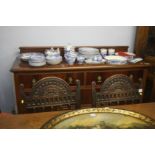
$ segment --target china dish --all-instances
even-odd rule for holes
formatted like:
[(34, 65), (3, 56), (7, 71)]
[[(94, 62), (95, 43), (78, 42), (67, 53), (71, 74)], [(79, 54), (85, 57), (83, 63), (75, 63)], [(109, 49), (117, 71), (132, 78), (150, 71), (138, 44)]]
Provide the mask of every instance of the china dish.
[(38, 54), (36, 55), (32, 55), (29, 60), (29, 61), (33, 62), (37, 63), (35, 62), (40, 62), (45, 61), (45, 56), (42, 54)]
[(42, 54), (38, 54), (36, 55), (32, 55), (29, 59), (28, 61), (30, 66), (38, 67), (39, 66), (44, 66), (46, 63), (45, 56)]
[(19, 56), (22, 61), (28, 61), (32, 55), (36, 55), (38, 53), (34, 53), (28, 52), (30, 53), (23, 53), (19, 55), (21, 56)]
[(33, 62), (29, 61), (29, 65), (34, 67), (38, 67), (46, 65), (46, 61), (40, 62)]
[(82, 47), (78, 49), (78, 51), (80, 54), (87, 55), (94, 55), (99, 54), (99, 49), (95, 48), (86, 47)]
[(42, 126), (41, 128), (50, 129), (148, 129), (154, 129), (155, 127), (155, 121), (148, 117), (135, 112), (118, 109), (108, 108), (110, 107), (106, 107), (104, 108), (94, 108), (77, 110), (65, 113), (51, 119)]
[(104, 58), (108, 64), (127, 64), (127, 58), (126, 58), (122, 56), (105, 56)]
[(125, 57), (126, 58), (129, 60), (132, 60), (136, 55), (134, 53), (128, 52), (119, 52), (115, 53), (116, 55)]
[(58, 47), (55, 51), (52, 47), (51, 49), (46, 49), (44, 53), (45, 53), (46, 56), (60, 56), (60, 49)]
[(103, 58), (101, 61), (98, 61), (90, 59), (86, 59), (85, 62), (87, 64), (104, 64), (106, 62)]
[(78, 54), (78, 56), (81, 56), (85, 58), (86, 59), (92, 59), (94, 57), (102, 55), (99, 53), (97, 54), (92, 55), (82, 54)]
[(47, 56), (46, 58), (46, 62), (49, 64), (54, 65), (60, 64), (62, 61), (62, 56)]

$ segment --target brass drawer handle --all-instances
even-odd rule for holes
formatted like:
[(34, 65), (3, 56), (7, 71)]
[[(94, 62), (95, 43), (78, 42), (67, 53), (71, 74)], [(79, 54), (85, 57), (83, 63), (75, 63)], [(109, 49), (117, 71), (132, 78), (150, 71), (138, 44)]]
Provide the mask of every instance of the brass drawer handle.
[(34, 77), (32, 80), (32, 86), (34, 86), (37, 81)]
[(68, 78), (68, 83), (71, 84), (73, 84), (73, 78), (71, 77)]
[(130, 80), (133, 80), (133, 74), (130, 74), (129, 76)]
[(24, 100), (23, 99), (19, 102), (22, 104), (24, 104)]
[(138, 79), (141, 84), (142, 82), (142, 78), (140, 78)]
[(99, 74), (99, 76), (97, 76), (97, 82), (100, 83), (102, 82), (102, 78)]

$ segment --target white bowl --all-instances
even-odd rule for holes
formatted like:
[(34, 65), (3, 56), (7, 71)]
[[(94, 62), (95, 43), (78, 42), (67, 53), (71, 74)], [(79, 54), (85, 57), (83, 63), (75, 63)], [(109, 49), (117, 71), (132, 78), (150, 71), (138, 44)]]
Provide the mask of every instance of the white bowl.
[(66, 61), (69, 65), (73, 65), (76, 59), (76, 57), (67, 57), (66, 55), (64, 56)]
[(75, 61), (75, 59), (69, 59), (71, 60), (66, 60), (69, 65), (73, 65)]
[(46, 62), (51, 65), (56, 65), (61, 63), (62, 61), (62, 56), (53, 57), (47, 56), (46, 58)]

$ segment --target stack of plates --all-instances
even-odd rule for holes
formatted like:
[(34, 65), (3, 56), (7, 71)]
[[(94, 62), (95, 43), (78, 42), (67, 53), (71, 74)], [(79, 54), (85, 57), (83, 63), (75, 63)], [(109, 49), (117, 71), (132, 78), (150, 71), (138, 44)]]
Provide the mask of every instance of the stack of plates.
[(37, 55), (32, 55), (29, 60), (30, 61), (28, 61), (30, 66), (36, 66), (34, 67), (41, 66), (42, 66), (46, 64), (45, 56), (42, 54), (35, 54)]
[(99, 51), (99, 49), (95, 48), (86, 47), (82, 47), (78, 49), (79, 55), (80, 55), (86, 58), (91, 58), (95, 56), (100, 54)]

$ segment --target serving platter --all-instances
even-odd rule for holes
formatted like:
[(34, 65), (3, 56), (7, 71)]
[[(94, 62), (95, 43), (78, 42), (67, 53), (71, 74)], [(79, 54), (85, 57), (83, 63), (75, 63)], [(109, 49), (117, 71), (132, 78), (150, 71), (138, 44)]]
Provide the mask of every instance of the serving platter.
[(95, 48), (87, 47), (82, 47), (78, 49), (78, 52), (81, 54), (86, 55), (90, 55), (88, 56), (99, 54), (99, 49)]
[(86, 59), (85, 62), (87, 64), (104, 64), (106, 62), (103, 58), (101, 61), (97, 61), (90, 59)]
[(127, 64), (127, 58), (126, 58), (122, 56), (105, 56), (104, 58), (108, 64)]
[(65, 113), (51, 119), (42, 126), (41, 128), (48, 129), (146, 129), (150, 129), (155, 128), (155, 121), (148, 117), (141, 114), (130, 111), (119, 109), (115, 109), (107, 107), (103, 108), (93, 108), (77, 110)]

